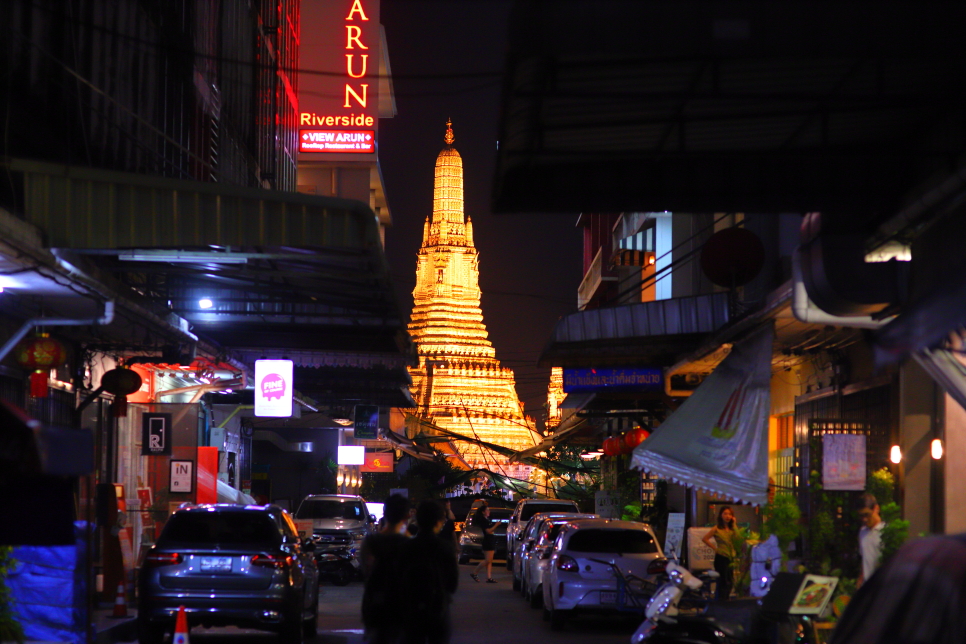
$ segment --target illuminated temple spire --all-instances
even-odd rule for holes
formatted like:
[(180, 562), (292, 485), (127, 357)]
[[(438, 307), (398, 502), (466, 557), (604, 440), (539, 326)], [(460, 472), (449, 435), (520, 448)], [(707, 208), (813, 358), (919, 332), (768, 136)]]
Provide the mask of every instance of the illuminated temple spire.
[[(413, 381), (412, 394), (418, 406), (417, 415), (447, 430), (517, 450), (531, 447), (537, 438), (517, 396), (513, 371), (500, 365), (483, 322), (479, 281), (479, 256), (473, 240), (472, 223), (464, 215), (462, 158), (452, 145), (455, 140), (451, 122), (447, 121), (445, 144), (436, 161), (432, 215), (424, 223), (422, 245), (418, 252), (414, 305), (408, 329), (418, 349), (419, 365), (410, 370)], [(506, 458), (473, 445), (457, 443), (464, 459), (472, 466), (526, 479), (530, 468), (518, 464), (508, 465)]]

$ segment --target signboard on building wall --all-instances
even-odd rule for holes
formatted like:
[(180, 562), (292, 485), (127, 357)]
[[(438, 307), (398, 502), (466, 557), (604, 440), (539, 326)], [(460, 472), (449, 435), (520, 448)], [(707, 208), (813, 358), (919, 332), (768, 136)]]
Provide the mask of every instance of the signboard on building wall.
[(293, 362), (289, 360), (255, 360), (255, 417), (292, 417), (293, 389)]
[(659, 368), (648, 368), (602, 368), (564, 369), (563, 378), (563, 391), (567, 393), (591, 391), (598, 391), (608, 389), (625, 389), (637, 391), (663, 391), (663, 371)]
[(300, 160), (327, 159), (339, 154), (371, 154), (375, 152), (378, 125), (381, 43), (379, 0), (312, 0), (301, 3), (300, 28), (298, 105), (299, 109), (299, 144)]
[(390, 452), (369, 452), (365, 454), (365, 462), (360, 468), (360, 472), (388, 472), (390, 473), (394, 471), (394, 455)]
[(176, 460), (172, 459), (170, 462), (170, 468), (169, 491), (172, 493), (192, 493), (194, 489), (194, 462), (189, 460)]
[(368, 405), (356, 405), (354, 416), (354, 438), (361, 439), (374, 440), (378, 438), (377, 434), (379, 417), (379, 407)]
[(172, 422), (172, 415), (167, 413), (142, 413), (142, 455), (171, 455)]
[(865, 489), (866, 483), (866, 434), (825, 433), (822, 437), (822, 448), (823, 486), (824, 490), (845, 491), (861, 491)]

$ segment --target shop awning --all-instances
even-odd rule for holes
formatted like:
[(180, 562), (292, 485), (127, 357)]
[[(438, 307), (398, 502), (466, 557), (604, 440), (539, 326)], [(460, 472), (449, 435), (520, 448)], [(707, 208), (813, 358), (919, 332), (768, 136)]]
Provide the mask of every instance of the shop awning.
[(768, 472), (768, 427), (772, 352), (775, 333), (770, 321), (734, 347), (730, 354), (676, 411), (634, 450), (631, 463), (634, 467), (681, 484), (717, 494), (735, 501), (761, 505), (767, 502)]
[(316, 400), (351, 399), (374, 404), (408, 406), (412, 400), (403, 392), (411, 383), (406, 368), (416, 356), (397, 302), (381, 240), (379, 222), (367, 203), (342, 199), (13, 159), (0, 163), (21, 199), (17, 215), (42, 231), (45, 247), (83, 272), (98, 274), (118, 286), (124, 297), (162, 315), (174, 315), (200, 339), (242, 356), (249, 367), (255, 357), (296, 355), (305, 370), (299, 389)]

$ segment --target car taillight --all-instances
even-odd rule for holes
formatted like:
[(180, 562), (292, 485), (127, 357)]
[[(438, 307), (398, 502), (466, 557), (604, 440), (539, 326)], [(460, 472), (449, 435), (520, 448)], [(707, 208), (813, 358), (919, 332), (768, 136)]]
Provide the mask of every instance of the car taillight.
[(655, 559), (650, 562), (647, 569), (647, 575), (653, 575), (662, 574), (666, 571), (667, 563), (667, 559)]
[(278, 569), (284, 569), (291, 566), (293, 561), (291, 556), (281, 556), (262, 554), (258, 554), (251, 557), (251, 564), (255, 566), (261, 566), (272, 567)]
[(180, 564), (183, 560), (181, 553), (150, 553), (146, 555), (142, 568), (146, 568), (159, 567)]
[(579, 567), (576, 561), (572, 557), (565, 555), (560, 555), (556, 562), (556, 569), (563, 571), (577, 571)]

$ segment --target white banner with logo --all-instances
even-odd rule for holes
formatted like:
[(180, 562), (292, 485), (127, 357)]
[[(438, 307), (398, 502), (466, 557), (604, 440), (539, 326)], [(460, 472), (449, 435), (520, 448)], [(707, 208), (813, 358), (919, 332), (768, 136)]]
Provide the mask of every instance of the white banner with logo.
[(773, 326), (769, 324), (735, 346), (729, 355), (680, 407), (633, 452), (632, 466), (683, 485), (711, 492), (736, 501), (762, 505), (767, 502), (768, 472), (768, 428), (772, 348), (774, 336)]

